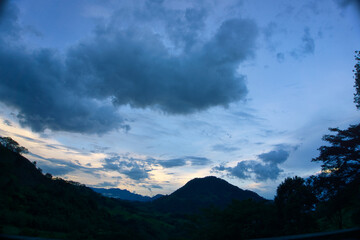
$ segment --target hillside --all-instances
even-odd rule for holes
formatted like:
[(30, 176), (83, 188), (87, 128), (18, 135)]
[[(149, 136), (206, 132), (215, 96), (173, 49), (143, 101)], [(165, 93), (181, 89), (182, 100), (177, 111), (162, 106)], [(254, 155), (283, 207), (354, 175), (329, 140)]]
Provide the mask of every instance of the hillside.
[(266, 200), (254, 192), (247, 190), (243, 190), (233, 185), (222, 179), (213, 176), (209, 176), (204, 178), (196, 178), (191, 180), (182, 187), (171, 194), (155, 200), (153, 203), (156, 209), (164, 212), (185, 213), (190, 213), (197, 212), (201, 209), (213, 206), (223, 208), (230, 204), (234, 200), (244, 200), (251, 199), (255, 201), (263, 201)]
[(174, 227), (154, 217), (143, 209), (141, 210), (128, 202), (104, 197), (85, 186), (78, 183), (43, 175), (39, 169), (27, 159), (19, 154), (11, 151), (0, 144), (0, 233), (18, 235), (37, 236), (49, 238), (74, 239), (154, 239), (165, 239)]

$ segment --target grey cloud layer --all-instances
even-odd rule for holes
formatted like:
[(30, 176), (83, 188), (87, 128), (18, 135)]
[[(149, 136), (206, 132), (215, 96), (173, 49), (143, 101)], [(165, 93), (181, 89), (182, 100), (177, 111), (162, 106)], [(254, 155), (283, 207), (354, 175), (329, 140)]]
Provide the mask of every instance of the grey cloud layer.
[[(89, 133), (102, 133), (119, 128), (130, 129), (116, 111), (118, 105), (128, 105), (138, 108), (154, 108), (170, 114), (186, 114), (207, 109), (214, 106), (226, 106), (232, 102), (242, 100), (246, 95), (245, 76), (236, 74), (237, 65), (254, 55), (257, 27), (253, 21), (241, 19), (230, 19), (223, 22), (211, 39), (203, 42), (198, 39), (207, 11), (199, 9), (189, 9), (178, 11), (170, 17), (163, 5), (157, 6), (142, 10), (141, 14), (133, 14), (135, 21), (144, 21), (146, 14), (151, 15), (156, 11), (164, 12), (158, 20), (166, 23), (166, 39), (184, 50), (176, 55), (164, 45), (164, 38), (149, 29), (132, 27), (118, 29), (111, 24), (97, 28), (93, 37), (73, 46), (61, 57), (52, 49), (30, 49), (20, 42), (22, 30), (17, 22), (18, 14), (15, 5), (8, 4), (0, 20), (0, 101), (19, 110), (18, 118), (22, 125), (29, 126), (35, 131), (41, 132), (47, 129), (62, 131)], [(118, 18), (115, 13), (113, 19)], [(182, 42), (175, 42), (175, 38)]]
[(283, 171), (278, 165), (286, 161), (289, 156), (289, 152), (283, 149), (279, 149), (258, 155), (258, 159), (262, 160), (261, 162), (253, 160), (249, 160), (238, 162), (235, 167), (226, 167), (223, 165), (217, 166), (213, 168), (213, 172), (220, 172), (220, 173), (224, 172), (229, 175), (242, 179), (249, 179), (253, 178), (257, 181), (276, 180), (281, 172)]
[(149, 172), (156, 166), (160, 166), (164, 168), (173, 168), (177, 167), (190, 166), (194, 167), (199, 166), (204, 166), (210, 164), (212, 161), (204, 157), (189, 156), (181, 158), (170, 159), (166, 160), (160, 160), (152, 158), (143, 159), (139, 159), (131, 157), (124, 155), (116, 155), (104, 159), (103, 167), (105, 171), (116, 171), (134, 180), (141, 180), (150, 178)]
[(152, 170), (151, 162), (152, 164), (152, 159), (143, 160), (125, 156), (114, 155), (114, 156), (104, 159), (104, 162), (103, 167), (105, 171), (116, 171), (125, 175), (130, 178), (134, 180), (141, 180), (149, 178), (149, 174), (148, 172)]
[(188, 156), (188, 157), (172, 159), (164, 160), (159, 160), (155, 162), (165, 168), (168, 168), (185, 166), (188, 164), (192, 166), (203, 166), (207, 165), (211, 163), (211, 160), (207, 159), (208, 158), (200, 157)]

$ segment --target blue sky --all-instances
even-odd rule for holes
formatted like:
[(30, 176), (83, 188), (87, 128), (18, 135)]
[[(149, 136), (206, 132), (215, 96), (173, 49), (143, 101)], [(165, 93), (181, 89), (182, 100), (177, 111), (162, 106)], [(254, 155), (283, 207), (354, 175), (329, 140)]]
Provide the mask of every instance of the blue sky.
[(4, 2), (0, 8), (0, 135), (12, 137), (31, 151), (26, 157), (34, 161), (46, 172), (93, 186), (124, 188), (144, 195), (169, 194), (193, 178), (216, 175), (244, 189), (250, 189), (267, 198), (273, 198), (277, 185), (286, 177), (296, 175), (306, 177), (319, 171), (319, 165), (310, 161), (319, 154), (317, 150), (323, 143), (321, 138), (330, 126), (343, 128), (358, 122), (360, 116), (353, 103), (353, 81), (354, 51), (359, 50), (360, 36), (360, 3), (354, 0), (312, 1), (267, 1), (263, 0), (241, 1), (171, 1), (163, 0), (123, 1), (77, 0), (73, 1), (45, 0), (17, 0)]

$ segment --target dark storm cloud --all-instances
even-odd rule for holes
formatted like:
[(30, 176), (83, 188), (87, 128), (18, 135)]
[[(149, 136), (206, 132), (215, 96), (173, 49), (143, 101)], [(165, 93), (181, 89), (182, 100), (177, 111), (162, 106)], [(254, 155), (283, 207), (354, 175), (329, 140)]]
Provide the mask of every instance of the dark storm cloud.
[[(165, 27), (167, 40), (183, 49), (177, 55), (165, 46), (163, 37), (154, 33), (151, 27), (137, 28), (135, 24), (130, 27), (117, 28), (112, 24), (97, 27), (94, 36), (72, 47), (62, 56), (52, 49), (30, 49), (21, 44), (21, 28), (18, 23), (18, 9), (12, 4), (8, 4), (0, 22), (0, 101), (17, 109), (19, 122), (24, 126), (29, 126), (33, 131), (42, 132), (46, 129), (61, 131), (102, 134), (113, 129), (123, 128), (127, 131), (129, 127), (116, 111), (116, 106), (127, 105), (137, 108), (154, 108), (170, 114), (186, 114), (208, 109), (214, 106), (226, 106), (230, 103), (244, 99), (247, 92), (244, 76), (236, 73), (237, 65), (254, 55), (257, 27), (253, 21), (242, 19), (230, 19), (223, 22), (212, 37), (205, 41), (200, 41), (198, 37), (206, 15), (206, 9), (187, 9), (171, 14), (167, 13), (160, 2), (148, 4), (160, 5), (142, 9), (138, 15), (132, 12), (135, 23), (145, 16), (145, 12), (153, 17), (157, 10), (160, 14), (158, 19)], [(114, 22), (118, 16), (115, 14), (109, 23)]]
[(253, 160), (249, 160), (238, 162), (235, 167), (226, 167), (223, 165), (217, 166), (212, 169), (212, 171), (222, 173), (242, 179), (250, 179), (254, 178), (257, 181), (276, 180), (281, 172), (283, 171), (278, 165), (286, 161), (289, 156), (289, 152), (283, 149), (279, 149), (258, 155), (258, 157), (261, 161), (261, 162)]
[(345, 8), (345, 7), (352, 6), (356, 8), (359, 14), (360, 14), (360, 0), (335, 0), (335, 1), (340, 7)]
[(5, 1), (0, 1), (0, 43), (4, 45), (4, 40), (18, 41), (17, 40), (20, 35), (21, 28), (18, 23), (18, 15), (19, 11), (17, 7), (12, 3), (11, 4), (9, 0), (3, 0)]
[(121, 117), (117, 115), (111, 105), (102, 104), (97, 101), (85, 97), (81, 97), (63, 84), (66, 77), (64, 66), (54, 50), (45, 49), (31, 50), (20, 44), (12, 41), (11, 38), (15, 38), (16, 35), (21, 33), (17, 26), (17, 11), (14, 5), (9, 4), (5, 16), (1, 19), (0, 26), (0, 60), (0, 101), (19, 110), (18, 118), (20, 123), (24, 126), (29, 126), (32, 130), (40, 132), (49, 129), (61, 131), (92, 133), (102, 133), (115, 128), (124, 127), (126, 128)]
[(249, 20), (234, 19), (223, 22), (213, 38), (197, 50), (179, 55), (172, 54), (166, 49), (158, 35), (148, 32), (135, 29), (120, 31), (113, 29), (98, 30), (96, 37), (92, 40), (84, 42), (72, 48), (69, 52), (67, 60), (68, 69), (73, 75), (73, 79), (78, 79), (77, 87), (78, 91), (88, 96), (100, 99), (112, 98), (114, 105), (121, 105), (129, 104), (133, 107), (142, 108), (151, 107), (160, 109), (166, 113), (175, 114), (185, 114), (207, 109), (213, 106), (226, 106), (230, 103), (244, 98), (247, 92), (243, 76), (235, 73), (238, 64), (252, 56), (254, 51), (257, 28), (255, 24)]
[(101, 133), (122, 126), (123, 121), (114, 111), (112, 106), (100, 104), (93, 100), (79, 96), (65, 87), (63, 83), (63, 67), (57, 58), (55, 53), (49, 50), (44, 49), (32, 52), (27, 52), (20, 49), (10, 49), (2, 45), (0, 48), (0, 75), (2, 80), (0, 86), (0, 100), (10, 106), (16, 107), (19, 111), (18, 118), (21, 124), (25, 126), (29, 126), (35, 131), (44, 131), (46, 128), (54, 130), (76, 132)]

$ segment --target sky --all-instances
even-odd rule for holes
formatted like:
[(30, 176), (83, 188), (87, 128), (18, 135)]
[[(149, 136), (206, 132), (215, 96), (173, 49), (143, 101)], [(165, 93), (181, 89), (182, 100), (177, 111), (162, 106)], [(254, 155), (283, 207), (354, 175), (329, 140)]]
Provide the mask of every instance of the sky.
[(322, 136), (329, 133), (328, 128), (337, 127), (344, 129), (359, 122), (360, 115), (353, 102), (354, 86), (353, 70), (355, 65), (354, 52), (360, 49), (360, 2), (355, 0), (286, 1), (282, 0), (203, 0), (199, 1), (143, 0), (136, 1), (94, 0), (9, 0), (0, 2), (0, 135), (11, 137), (30, 150), (25, 156), (35, 162), (46, 173), (85, 184), (92, 187), (117, 187), (144, 195), (169, 194), (193, 178), (211, 175), (220, 177), (241, 188), (254, 191), (271, 200), (276, 192), (276, 187), (287, 177), (299, 176), (305, 178), (320, 171), (320, 164), (310, 160), (318, 156), (318, 148), (323, 145)]

